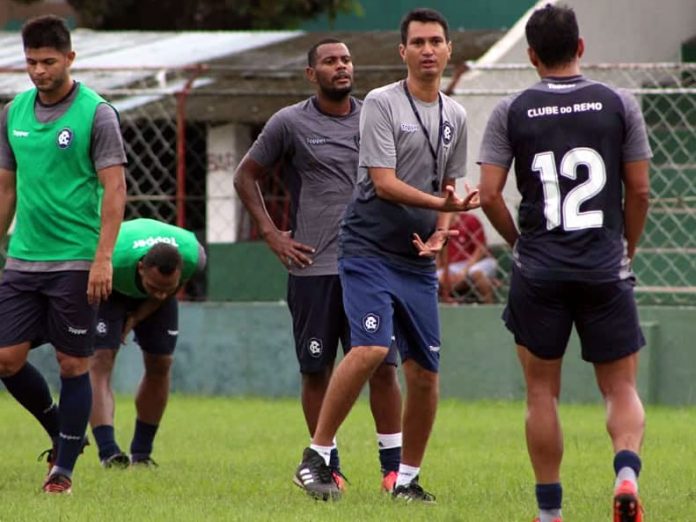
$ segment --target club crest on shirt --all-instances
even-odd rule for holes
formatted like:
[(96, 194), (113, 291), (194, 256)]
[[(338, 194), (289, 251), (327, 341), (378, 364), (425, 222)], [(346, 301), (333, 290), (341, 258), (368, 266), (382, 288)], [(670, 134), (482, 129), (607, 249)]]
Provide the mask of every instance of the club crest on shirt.
[(307, 344), (307, 350), (312, 357), (317, 358), (321, 356), (323, 349), (323, 344), (321, 339), (315, 338), (310, 338)]
[(66, 127), (62, 129), (58, 132), (56, 140), (57, 146), (61, 149), (67, 149), (71, 144), (74, 136), (72, 130)]
[(378, 331), (380, 324), (380, 317), (373, 313), (369, 313), (364, 316), (362, 323), (363, 323), (363, 328), (369, 333), (374, 333)]
[(443, 143), (445, 146), (449, 146), (454, 136), (454, 128), (450, 122), (446, 121), (443, 123), (442, 134)]

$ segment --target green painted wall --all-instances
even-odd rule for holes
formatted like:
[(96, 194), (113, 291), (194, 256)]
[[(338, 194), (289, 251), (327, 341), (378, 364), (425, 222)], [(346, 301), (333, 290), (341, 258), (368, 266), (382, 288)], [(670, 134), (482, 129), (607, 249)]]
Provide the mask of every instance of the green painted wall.
[(531, 0), (433, 0), (426, 2), (415, 0), (360, 0), (363, 12), (359, 14), (342, 14), (331, 24), (326, 16), (304, 24), (301, 28), (308, 31), (346, 30), (351, 31), (398, 30), (400, 20), (405, 13), (413, 8), (426, 6), (438, 10), (446, 17), (451, 28), (459, 30), (510, 28), (535, 2)]
[[(172, 390), (183, 393), (217, 395), (298, 396), (299, 380), (291, 333), (290, 317), (285, 303), (182, 303), (180, 337), (173, 371)], [(463, 399), (519, 399), (524, 397), (524, 387), (511, 336), (499, 321), (503, 306), (477, 306), (441, 307), (442, 331), (441, 380), (442, 396)], [(696, 404), (696, 352), (693, 348), (696, 337), (696, 308), (642, 307), (639, 314), (649, 344), (642, 352), (639, 385), (642, 396), (647, 402), (667, 404)], [(562, 400), (568, 402), (592, 402), (600, 400), (591, 366), (580, 360), (578, 340), (574, 337), (571, 341), (564, 366)], [(118, 392), (133, 393), (142, 374), (141, 351), (130, 341), (120, 352), (114, 377), (114, 387)], [(30, 359), (47, 374), (53, 389), (57, 389), (58, 377), (53, 351), (45, 345), (32, 351)]]

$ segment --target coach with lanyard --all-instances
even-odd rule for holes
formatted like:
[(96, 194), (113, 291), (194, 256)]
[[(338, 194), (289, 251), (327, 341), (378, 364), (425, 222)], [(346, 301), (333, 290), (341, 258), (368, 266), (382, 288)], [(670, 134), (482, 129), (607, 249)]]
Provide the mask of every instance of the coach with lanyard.
[[(400, 54), (408, 69), (407, 79), (372, 91), (366, 96), (361, 116), (358, 185), (343, 222), (339, 238), (339, 270), (344, 290), (344, 302), (351, 328), (352, 349), (339, 365), (331, 379), (310, 449), (323, 455), (357, 398), (364, 383), (386, 356), (393, 335), (402, 359), (408, 395), (402, 424), (403, 440), (401, 463), (392, 496), (406, 501), (433, 502), (434, 496), (424, 491), (418, 480), (421, 463), (435, 417), (439, 385), (438, 374), (440, 342), (436, 276), (434, 258), (449, 237), (450, 212), (465, 211), (477, 206), (477, 192), (461, 199), (454, 192), (455, 179), (464, 175), (466, 159), (466, 114), (460, 105), (439, 91), (441, 77), (452, 53), (447, 22), (439, 12), (429, 9), (415, 9), (402, 20)], [(332, 489), (318, 469), (307, 489)], [(297, 470), (307, 467), (304, 461)]]

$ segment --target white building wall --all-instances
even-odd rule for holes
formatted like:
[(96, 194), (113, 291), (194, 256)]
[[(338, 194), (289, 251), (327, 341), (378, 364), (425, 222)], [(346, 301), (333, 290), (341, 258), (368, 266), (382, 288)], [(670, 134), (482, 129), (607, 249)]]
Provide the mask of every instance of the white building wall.
[(234, 171), (252, 143), (248, 126), (236, 124), (230, 124), (222, 126), (211, 128), (208, 135), (208, 156), (209, 170), (207, 176), (207, 204), (206, 235), (208, 243), (222, 243), (235, 242), (237, 239), (242, 206), (234, 188), (233, 181)]

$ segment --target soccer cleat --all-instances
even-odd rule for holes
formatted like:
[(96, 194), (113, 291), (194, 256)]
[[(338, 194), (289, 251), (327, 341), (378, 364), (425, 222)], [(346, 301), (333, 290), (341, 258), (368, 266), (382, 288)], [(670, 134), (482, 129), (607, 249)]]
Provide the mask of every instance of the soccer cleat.
[(106, 469), (124, 469), (129, 467), (131, 463), (129, 456), (122, 452), (118, 452), (106, 458), (101, 460), (101, 465)]
[(412, 502), (421, 502), (425, 504), (436, 504), (436, 497), (422, 488), (418, 482), (418, 475), (407, 485), (395, 486), (392, 492), (392, 498), (409, 503)]
[[(563, 522), (561, 518), (557, 518), (552, 521), (554, 522)], [(536, 518), (535, 518), (533, 522), (540, 522), (540, 518), (538, 517)]]
[(345, 492), (346, 488), (346, 484), (348, 483), (348, 480), (342, 472), (338, 469), (331, 469), (331, 473), (334, 481), (341, 492)]
[[(48, 449), (39, 454), (37, 460), (40, 461), (45, 457), (48, 467), (48, 472), (49, 474), (55, 464), (56, 458), (57, 460), (58, 449), (57, 445), (54, 443), (51, 448)], [(90, 445), (89, 439), (86, 435), (83, 440), (83, 444), (80, 453), (81, 454), (83, 453), (86, 446)]]
[(45, 493), (54, 494), (69, 494), (73, 491), (71, 489), (72, 483), (70, 478), (64, 475), (56, 473), (48, 476), (42, 488)]
[(614, 498), (614, 522), (642, 522), (642, 518), (643, 511), (638, 497), (636, 485), (630, 481), (624, 479), (620, 484), (615, 491)]
[(310, 496), (316, 499), (325, 501), (332, 500), (338, 500), (341, 496), (341, 490), (333, 474), (331, 469), (325, 462), (323, 457), (313, 449), (306, 447), (303, 453), (302, 461), (298, 467), (293, 478), (293, 482)]
[(145, 456), (137, 456), (131, 455), (130, 460), (130, 464), (134, 467), (138, 467), (151, 468), (158, 467), (158, 465), (149, 455)]
[(381, 484), (381, 488), (382, 492), (391, 493), (393, 490), (398, 476), (398, 472), (394, 471), (389, 471), (383, 476)]

